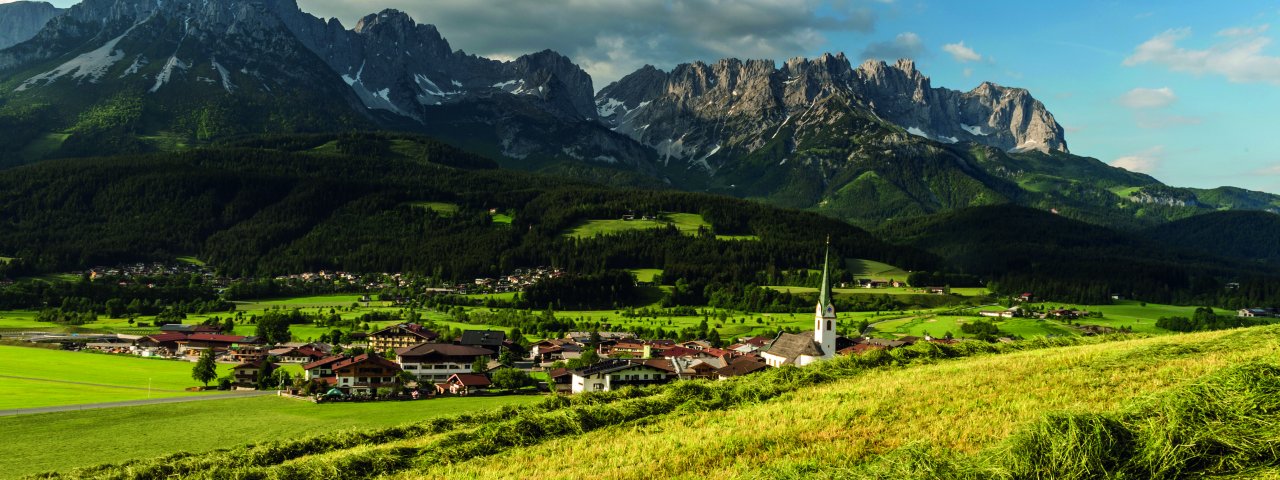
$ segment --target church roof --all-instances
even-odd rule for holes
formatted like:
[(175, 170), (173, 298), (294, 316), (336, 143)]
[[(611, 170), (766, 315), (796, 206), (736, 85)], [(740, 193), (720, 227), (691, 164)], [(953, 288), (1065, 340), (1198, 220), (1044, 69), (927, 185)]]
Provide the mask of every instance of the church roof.
[(814, 341), (812, 332), (808, 332), (795, 334), (783, 332), (764, 350), (769, 354), (787, 359), (787, 363), (792, 362), (801, 356), (821, 357), (823, 354), (821, 347)]
[(832, 298), (830, 286), (830, 250), (829, 237), (827, 241), (826, 252), (824, 258), (823, 275), (822, 282), (820, 289), (819, 305), (824, 309), (828, 306), (832, 305)]

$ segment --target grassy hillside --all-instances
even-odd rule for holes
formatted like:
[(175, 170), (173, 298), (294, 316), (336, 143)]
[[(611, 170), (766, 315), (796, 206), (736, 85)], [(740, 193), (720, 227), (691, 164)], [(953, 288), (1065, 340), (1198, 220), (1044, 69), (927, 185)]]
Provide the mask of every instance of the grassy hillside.
[[(1142, 473), (1175, 466), (1182, 473), (1230, 473), (1274, 464), (1277, 458), (1264, 442), (1277, 437), (1277, 367), (1248, 362), (1279, 361), (1280, 326), (1128, 340), (1103, 338), (1043, 340), (1003, 345), (973, 343), (951, 348), (927, 345), (830, 361), (803, 369), (787, 368), (726, 382), (681, 382), (665, 387), (554, 398), (535, 405), (352, 435), (333, 435), (188, 457), (175, 457), (68, 472), (74, 478), (175, 475), (202, 478), (233, 476), (313, 478), (340, 474), (346, 478), (585, 478), (713, 477), (718, 478), (817, 478), (860, 476), (871, 472), (887, 478), (1022, 477), (1096, 473), (1094, 465)], [(1141, 450), (1156, 461), (1117, 465), (1106, 449), (1091, 448), (1090, 428), (1043, 436), (1063, 424), (1101, 425), (1128, 439), (1116, 451)], [(1234, 407), (1233, 414), (1215, 422), (1210, 415)], [(1187, 399), (1202, 403), (1200, 412), (1188, 408)], [(1081, 461), (1083, 469), (1072, 470), (1071, 461)], [(1182, 414), (1175, 422), (1160, 420)]]

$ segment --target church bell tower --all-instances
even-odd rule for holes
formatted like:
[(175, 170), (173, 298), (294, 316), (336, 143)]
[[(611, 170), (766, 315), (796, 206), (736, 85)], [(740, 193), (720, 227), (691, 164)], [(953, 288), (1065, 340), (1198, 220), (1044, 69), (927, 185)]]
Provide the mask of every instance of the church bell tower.
[(822, 284), (820, 288), (820, 293), (815, 315), (814, 342), (822, 349), (822, 359), (828, 359), (834, 356), (836, 345), (836, 328), (837, 318), (833, 303), (830, 285), (830, 244), (828, 236), (824, 261)]

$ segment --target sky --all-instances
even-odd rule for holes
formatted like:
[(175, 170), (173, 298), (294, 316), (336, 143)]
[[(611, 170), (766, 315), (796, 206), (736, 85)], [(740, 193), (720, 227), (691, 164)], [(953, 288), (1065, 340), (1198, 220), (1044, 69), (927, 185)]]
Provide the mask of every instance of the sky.
[[(1272, 42), (1280, 35), (1280, 2), (1237, 0), (1226, 2), (1088, 0), (1072, 2), (910, 0), (297, 0), (303, 10), (321, 17), (336, 17), (350, 29), (359, 17), (388, 7), (403, 10), (421, 23), (435, 24), (454, 49), (502, 60), (548, 48), (569, 56), (593, 76), (596, 90), (648, 63), (667, 70), (680, 63), (729, 57), (775, 59), (779, 64), (792, 57), (843, 51), (851, 60), (912, 58), (934, 86), (968, 91), (984, 81), (1029, 89), (1064, 127), (1071, 152), (1155, 177), (1170, 185), (1207, 188), (1229, 185), (1280, 194), (1280, 135), (1274, 121), (1280, 118), (1280, 48)], [(55, 0), (54, 5), (67, 6), (75, 1)]]

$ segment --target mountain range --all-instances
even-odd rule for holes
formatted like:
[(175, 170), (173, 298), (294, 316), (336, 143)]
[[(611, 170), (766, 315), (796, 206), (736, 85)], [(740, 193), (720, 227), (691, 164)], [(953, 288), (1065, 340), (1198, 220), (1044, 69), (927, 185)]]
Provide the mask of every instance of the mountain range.
[(1231, 209), (1280, 211), (1280, 196), (1226, 187), (1208, 190), (1179, 188), (1069, 152), (1063, 127), (1028, 91), (985, 82), (967, 92), (934, 87), (912, 61), (851, 63), (843, 54), (775, 61), (730, 59), (682, 64), (666, 72), (648, 65), (597, 91), (589, 74), (565, 56), (546, 49), (501, 62), (455, 50), (437, 28), (391, 9), (363, 17), (351, 28), (304, 13), (293, 0), (231, 0), (215, 2), (158, 2), (151, 0), (87, 0), (64, 11), (29, 3), (0, 5), (0, 18), (12, 23), (16, 43), (0, 52), (0, 164), (13, 165), (50, 158), (179, 150), (257, 134), (388, 129), (422, 133), (496, 160), (503, 166), (614, 184), (719, 193), (827, 214), (868, 228), (896, 218), (928, 215), (967, 207), (1013, 203), (1092, 223), (1133, 230), (1206, 212)]

